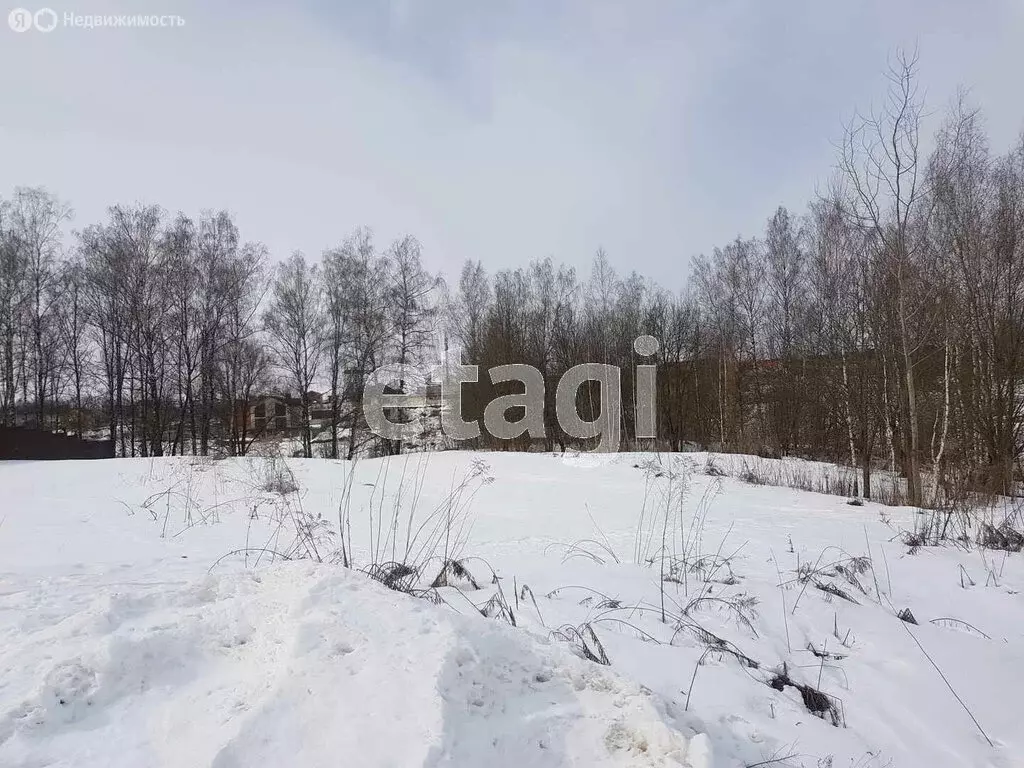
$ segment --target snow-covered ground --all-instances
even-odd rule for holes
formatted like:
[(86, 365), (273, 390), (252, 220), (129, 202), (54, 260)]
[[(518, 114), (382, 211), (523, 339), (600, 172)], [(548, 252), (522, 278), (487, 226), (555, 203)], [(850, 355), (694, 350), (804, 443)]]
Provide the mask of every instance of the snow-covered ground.
[[(0, 766), (238, 766), (692, 766), (1024, 766), (1019, 704), (1024, 676), (1024, 573), (1021, 555), (927, 547), (909, 555), (895, 531), (913, 526), (913, 511), (708, 476), (704, 454), (668, 457), (434, 453), (362, 462), (170, 459), (0, 464)], [(422, 565), (416, 597), (386, 588), (363, 574), (373, 562), (405, 559)], [(448, 551), (469, 572), (429, 590)], [(357, 571), (336, 564), (343, 541)], [(913, 612), (917, 626), (896, 617), (903, 608)]]

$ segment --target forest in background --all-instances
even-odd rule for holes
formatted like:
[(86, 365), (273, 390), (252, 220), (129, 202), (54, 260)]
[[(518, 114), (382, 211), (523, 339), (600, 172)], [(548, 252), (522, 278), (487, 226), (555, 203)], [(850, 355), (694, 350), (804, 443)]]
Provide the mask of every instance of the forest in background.
[[(447, 358), (488, 367), (510, 363), (533, 364), (547, 383), (546, 439), (513, 441), (512, 448), (588, 447), (561, 434), (553, 419), (555, 383), (566, 370), (582, 362), (610, 363), (622, 368), (622, 448), (681, 450), (693, 444), (725, 451), (820, 458), (862, 468), (860, 494), (870, 496), (871, 468), (889, 468), (906, 478), (908, 503), (921, 504), (925, 474), (938, 488), (953, 483), (1008, 493), (1024, 453), (1024, 136), (1006, 152), (990, 149), (981, 112), (960, 97), (922, 149), (925, 107), (917, 89), (915, 57), (896, 56), (882, 106), (849, 122), (838, 145), (835, 173), (802, 213), (779, 207), (758, 236), (738, 238), (690, 261), (679, 253), (681, 291), (615, 271), (610, 257), (599, 250), (586, 276), (549, 258), (489, 275), (480, 261), (468, 262), (453, 282), (428, 273), (412, 235), (381, 248), (363, 227), (314, 260), (298, 252), (277, 264), (260, 243), (245, 242), (227, 211), (172, 215), (156, 205), (115, 205), (104, 222), (87, 225), (64, 238), (72, 207), (47, 189), (19, 188), (0, 202), (0, 422), (76, 432), (103, 429), (125, 455), (245, 453), (255, 438), (242, 415), (257, 396), (272, 390), (293, 392), (300, 403), (302, 451), (313, 454), (309, 391), (327, 391), (332, 412), (329, 456), (353, 457), (361, 424), (357, 401), (368, 371), (389, 363), (420, 371)], [(658, 338), (658, 439), (636, 440), (633, 383), (638, 358), (632, 342), (643, 333)], [(483, 378), (464, 398), (465, 417), (478, 419), (491, 396), (506, 391)], [(582, 417), (600, 414), (600, 397), (584, 387), (577, 402)], [(484, 434), (472, 448), (511, 447)]]

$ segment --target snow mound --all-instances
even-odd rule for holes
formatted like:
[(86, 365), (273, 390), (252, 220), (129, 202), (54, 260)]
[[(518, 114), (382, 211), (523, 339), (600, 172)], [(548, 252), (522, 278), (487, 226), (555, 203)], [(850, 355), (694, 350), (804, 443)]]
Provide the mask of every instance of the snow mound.
[(109, 573), (54, 579), (38, 590), (26, 581), (0, 595), (0, 766), (34, 766), (211, 766), (218, 768), (261, 766), (684, 766), (706, 768), (713, 763), (705, 736), (683, 737), (661, 699), (609, 670), (577, 657), (561, 644), (477, 615), (464, 615), (383, 588), (356, 573), (306, 564), (285, 564), (254, 572), (236, 571), (194, 582), (121, 584), (112, 592)]

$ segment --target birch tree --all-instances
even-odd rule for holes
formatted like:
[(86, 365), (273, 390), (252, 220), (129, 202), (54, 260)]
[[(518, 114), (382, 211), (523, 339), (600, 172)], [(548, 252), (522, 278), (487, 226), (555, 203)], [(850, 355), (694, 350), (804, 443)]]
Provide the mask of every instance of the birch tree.
[(273, 282), (269, 306), (263, 316), (264, 327), (268, 334), (277, 364), (285, 375), (290, 387), (294, 387), (300, 402), (300, 425), (304, 458), (312, 458), (312, 439), (310, 421), (310, 393), (320, 368), (323, 341), (322, 324), (322, 297), (318, 266), (308, 264), (302, 252), (295, 252), (288, 260), (280, 264)]

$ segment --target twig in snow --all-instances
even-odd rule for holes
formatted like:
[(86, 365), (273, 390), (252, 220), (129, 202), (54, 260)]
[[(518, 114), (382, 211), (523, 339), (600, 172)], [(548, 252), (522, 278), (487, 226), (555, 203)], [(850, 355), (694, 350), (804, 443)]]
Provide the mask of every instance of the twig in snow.
[(974, 715), (952, 686), (948, 679), (942, 671), (910, 629), (906, 622), (901, 622), (901, 624), (910, 636), (922, 653), (935, 669), (947, 687), (961, 706), (969, 716), (982, 735), (986, 740), (990, 747), (994, 747), (994, 743), (987, 735), (982, 727)]
[(783, 609), (783, 613), (787, 644), (787, 651), (792, 652), (786, 605), (784, 586), (780, 567), (772, 549), (770, 549), (771, 556), (776, 568), (779, 580), (779, 586)]

